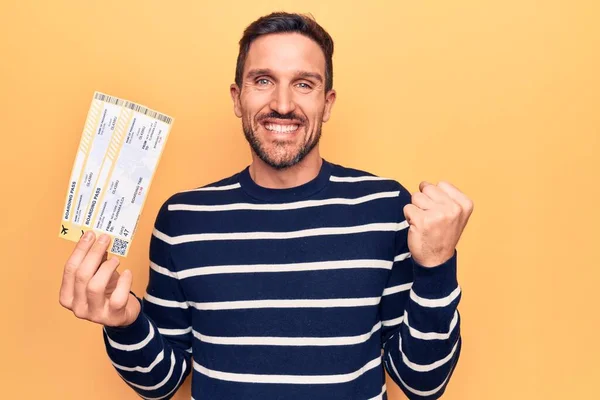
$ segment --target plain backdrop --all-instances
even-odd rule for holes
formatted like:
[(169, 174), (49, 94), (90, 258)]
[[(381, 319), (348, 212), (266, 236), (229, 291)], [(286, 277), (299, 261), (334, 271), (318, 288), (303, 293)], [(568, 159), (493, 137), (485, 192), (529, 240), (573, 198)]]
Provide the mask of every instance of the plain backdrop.
[[(596, 1), (321, 1), (65, 1), (0, 0), (0, 147), (1, 199), (0, 240), (2, 253), (0, 399), (133, 399), (138, 397), (119, 379), (105, 354), (100, 327), (77, 319), (57, 303), (62, 267), (74, 245), (57, 237), (70, 171), (94, 90), (136, 101), (176, 118), (156, 174), (128, 257), (121, 264), (134, 272), (134, 290), (142, 295), (147, 281), (149, 239), (158, 207), (174, 192), (207, 184), (239, 171), (250, 163), (250, 155), (229, 97), (229, 85), (233, 81), (238, 42), (245, 27), (256, 18), (275, 10), (310, 12), (335, 38), (334, 85), (339, 95), (330, 121), (324, 125), (321, 152), (327, 160), (396, 179), (414, 192), (421, 180), (449, 180), (474, 200), (475, 210), (459, 244), (463, 352), (445, 399), (598, 399), (600, 315), (598, 311), (600, 196), (600, 7)], [(405, 398), (390, 380), (390, 400)], [(189, 378), (175, 399), (189, 399)]]

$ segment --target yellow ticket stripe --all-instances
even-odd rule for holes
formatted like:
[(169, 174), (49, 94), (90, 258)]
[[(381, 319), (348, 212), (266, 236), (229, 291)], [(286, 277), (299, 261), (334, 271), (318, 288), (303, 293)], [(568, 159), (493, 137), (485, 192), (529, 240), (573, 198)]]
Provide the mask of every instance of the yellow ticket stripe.
[(72, 226), (71, 221), (72, 214), (84, 169), (93, 141), (95, 131), (99, 122), (99, 117), (102, 110), (102, 102), (94, 96), (90, 106), (76, 155), (72, 168), (72, 172), (67, 192), (61, 225), (59, 231), (59, 236), (71, 240), (80, 236)]

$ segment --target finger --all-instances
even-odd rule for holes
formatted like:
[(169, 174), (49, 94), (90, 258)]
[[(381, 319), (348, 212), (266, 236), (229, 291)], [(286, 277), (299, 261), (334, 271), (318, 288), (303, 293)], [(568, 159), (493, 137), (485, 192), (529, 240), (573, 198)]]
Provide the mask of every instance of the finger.
[(71, 255), (68, 259), (65, 265), (62, 280), (59, 296), (59, 301), (62, 306), (71, 309), (74, 295), (75, 276), (77, 269), (84, 259), (95, 240), (95, 234), (91, 231), (89, 231), (81, 237)]
[(100, 267), (88, 283), (87, 288), (87, 301), (91, 312), (95, 313), (103, 309), (106, 301), (106, 289), (108, 284), (116, 270), (120, 262), (116, 256), (103, 262)]
[(116, 287), (117, 282), (120, 276), (120, 273), (116, 270), (114, 270), (112, 275), (109, 279), (106, 289), (108, 291), (112, 294), (112, 293)]
[(102, 234), (88, 252), (86, 256), (77, 269), (75, 276), (74, 299), (74, 303), (87, 303), (86, 287), (89, 281), (93, 276), (105, 257), (106, 257), (106, 252), (110, 238), (108, 235)]
[(421, 222), (423, 218), (424, 211), (419, 208), (413, 204), (408, 204), (403, 207), (403, 212), (405, 216), (406, 220), (409, 225), (416, 226), (421, 226)]
[(109, 300), (109, 309), (114, 312), (120, 311), (124, 309), (129, 299), (129, 294), (131, 290), (132, 280), (132, 274), (130, 270), (125, 270), (121, 275), (117, 283), (117, 285)]
[(444, 181), (440, 181), (437, 186), (442, 190), (454, 201), (460, 205), (462, 209), (468, 213), (472, 211), (473, 206), (473, 202), (462, 192), (455, 186), (448, 182)]
[(423, 210), (428, 210), (435, 207), (435, 204), (430, 197), (420, 192), (414, 192), (411, 199), (412, 204), (416, 205), (419, 208)]
[(422, 181), (419, 186), (420, 191), (432, 199), (436, 203), (443, 204), (447, 204), (453, 200), (442, 190), (437, 186), (425, 181)]
[(433, 186), (433, 184), (432, 184), (427, 181), (421, 181), (419, 185), (419, 190), (422, 192), (425, 187), (431, 185)]

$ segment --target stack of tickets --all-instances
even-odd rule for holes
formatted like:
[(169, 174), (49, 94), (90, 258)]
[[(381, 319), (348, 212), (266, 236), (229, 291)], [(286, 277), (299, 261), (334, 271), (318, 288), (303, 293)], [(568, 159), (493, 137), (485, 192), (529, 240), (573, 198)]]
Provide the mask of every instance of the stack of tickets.
[(104, 233), (111, 236), (110, 253), (126, 257), (134, 234), (156, 169), (168, 137), (173, 122), (173, 118), (130, 101), (95, 92), (87, 117), (75, 159), (69, 183), (58, 236), (73, 241), (78, 241), (85, 232), (91, 230), (98, 235)]

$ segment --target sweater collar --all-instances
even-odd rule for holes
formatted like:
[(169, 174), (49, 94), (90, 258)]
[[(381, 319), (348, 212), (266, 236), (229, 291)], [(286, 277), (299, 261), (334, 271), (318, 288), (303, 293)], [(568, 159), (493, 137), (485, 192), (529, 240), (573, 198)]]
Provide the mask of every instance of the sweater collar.
[(244, 170), (240, 172), (239, 181), (242, 189), (252, 197), (274, 203), (290, 202), (305, 199), (318, 192), (324, 188), (328, 184), (331, 174), (332, 165), (324, 159), (322, 159), (322, 164), (318, 175), (310, 181), (296, 187), (280, 189), (262, 187), (255, 183), (250, 174), (248, 165)]

